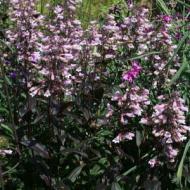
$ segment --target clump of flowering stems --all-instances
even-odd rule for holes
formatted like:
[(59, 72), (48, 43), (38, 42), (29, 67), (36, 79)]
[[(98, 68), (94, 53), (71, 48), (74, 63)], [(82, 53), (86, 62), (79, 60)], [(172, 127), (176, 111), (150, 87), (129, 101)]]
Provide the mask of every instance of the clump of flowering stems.
[(7, 32), (7, 36), (9, 40), (10, 43), (15, 45), (16, 51), (17, 49), (18, 60), (21, 65), (23, 70), (20, 72), (24, 73), (25, 77), (28, 82), (32, 65), (40, 60), (40, 55), (38, 50), (42, 47), (41, 46), (40, 40), (43, 36), (43, 33), (39, 30), (40, 26), (43, 26), (43, 16), (39, 15), (37, 11), (35, 9), (35, 0), (23, 1), (17, 0), (13, 0), (9, 3), (11, 3), (10, 10), (9, 14), (12, 22), (12, 28), (8, 31)]
[[(151, 22), (148, 16), (149, 12), (147, 8), (143, 7), (133, 11), (131, 16), (124, 17), (122, 20), (117, 21), (112, 13), (105, 18), (104, 26), (100, 26), (95, 22), (91, 22), (88, 29), (83, 29), (79, 20), (76, 19), (75, 13), (77, 2), (73, 0), (65, 1), (64, 5), (55, 7), (53, 18), (52, 20), (40, 15), (35, 9), (35, 0), (11, 0), (11, 6), (10, 17), (13, 23), (13, 28), (6, 32), (9, 42), (15, 47), (22, 72), (27, 76), (26, 82), (31, 96), (43, 95), (47, 97), (56, 96), (60, 95), (65, 98), (72, 98), (85, 94), (92, 90), (96, 82), (102, 82), (102, 80), (108, 80), (111, 76), (109, 67), (109, 63), (115, 61), (123, 61), (119, 68), (120, 72), (120, 84), (114, 84), (120, 89), (115, 92), (110, 100), (105, 118), (111, 122), (113, 117), (117, 119), (119, 126), (125, 126), (126, 130), (121, 129), (119, 133), (113, 142), (118, 143), (124, 140), (132, 140), (135, 135), (135, 131), (138, 127), (138, 125), (129, 129), (126, 127), (132, 123), (135, 118), (142, 124), (151, 126), (152, 134), (158, 138), (158, 142), (163, 146), (165, 154), (170, 162), (174, 162), (177, 155), (178, 150), (174, 148), (176, 144), (179, 145), (186, 137), (188, 128), (185, 124), (185, 120), (184, 111), (187, 111), (184, 102), (176, 92), (174, 92), (172, 98), (163, 98), (164, 103), (154, 104), (149, 97), (152, 90), (155, 98), (164, 96), (167, 94), (164, 90), (166, 84), (176, 72), (179, 66), (179, 56), (172, 57), (176, 48), (173, 42), (172, 35), (170, 34), (171, 18), (166, 16), (162, 17), (155, 23)], [(150, 160), (151, 167), (159, 161)], [(172, 64), (168, 65), (168, 61), (173, 57)], [(147, 84), (140, 81), (145, 79), (143, 78), (147, 78)]]
[(185, 103), (183, 99), (179, 97), (179, 94), (175, 93), (170, 97), (159, 96), (158, 98), (160, 102), (153, 107), (153, 112), (151, 116), (146, 118), (142, 118), (140, 122), (146, 125), (154, 127), (152, 129), (152, 131), (153, 135), (157, 138), (158, 138), (160, 142), (163, 146), (167, 156), (170, 162), (174, 162), (178, 152), (178, 149), (175, 149), (173, 146), (187, 139), (186, 135), (187, 133), (190, 129), (190, 127), (186, 125), (185, 116), (185, 112), (188, 112), (188, 108), (183, 104)]
[[(138, 86), (133, 86), (126, 89), (126, 91), (124, 95), (123, 95), (118, 91), (113, 95), (111, 100), (118, 103), (116, 104), (118, 105), (117, 114), (119, 111), (120, 115), (120, 123), (125, 126), (127, 126), (132, 118), (139, 117), (141, 117), (142, 116), (143, 108), (150, 104), (149, 97), (149, 92), (148, 90), (143, 88), (139, 88)], [(118, 135), (113, 141), (113, 142), (118, 143), (123, 140), (128, 139), (128, 140), (132, 140), (135, 135), (134, 134), (136, 127), (133, 127), (130, 132), (127, 132), (123, 134), (123, 132), (118, 134)], [(108, 117), (113, 116), (115, 110), (111, 112), (113, 113), (108, 115), (106, 116)]]
[[(69, 95), (73, 94), (84, 79), (84, 75), (94, 75), (96, 80), (100, 78), (95, 71), (95, 66), (96, 62), (113, 59), (119, 56), (118, 48), (121, 47), (127, 48), (126, 52), (124, 56), (132, 56), (135, 51), (139, 55), (141, 55), (154, 50), (162, 45), (163, 49), (167, 49), (167, 43), (165, 37), (162, 41), (163, 34), (158, 35), (148, 18), (148, 10), (146, 9), (139, 10), (134, 16), (124, 18), (121, 23), (116, 23), (114, 15), (109, 15), (106, 19), (104, 26), (101, 29), (97, 24), (93, 23), (86, 31), (82, 29), (80, 21), (75, 18), (74, 13), (76, 6), (76, 2), (67, 0), (64, 6), (57, 6), (54, 11), (54, 17), (53, 21), (45, 20), (43, 16), (36, 12), (35, 7), (35, 0), (25, 2), (27, 1), (20, 1), (12, 1), (12, 5), (11, 18), (15, 23), (14, 29), (7, 32), (9, 40), (14, 43), (18, 51), (18, 57), (20, 62), (25, 63), (27, 76), (30, 76), (27, 84), (30, 90), (32, 96), (43, 94), (49, 96), (58, 92), (63, 92)], [(159, 71), (163, 69), (165, 63), (163, 59), (163, 62), (159, 68)], [(153, 58), (160, 62), (160, 58), (158, 55)], [(172, 53), (173, 50), (171, 46), (168, 53)], [(28, 72), (34, 73), (31, 76)], [(161, 42), (166, 44), (158, 44)], [(32, 76), (35, 76), (33, 81)], [(39, 85), (32, 85), (35, 83)]]
[[(123, 87), (128, 92), (127, 96), (118, 91), (112, 96), (111, 103), (108, 104), (107, 118), (117, 113), (120, 115), (118, 119), (120, 125), (126, 126), (126, 129), (120, 129), (124, 132), (120, 132), (113, 141), (115, 144), (125, 140), (132, 140), (135, 135), (135, 131), (142, 124), (151, 126), (152, 134), (158, 138), (158, 144), (160, 143), (163, 148), (163, 153), (169, 162), (174, 162), (179, 150), (175, 147), (180, 145), (182, 141), (186, 139), (187, 133), (189, 130), (189, 126), (186, 126), (184, 111), (187, 111), (182, 98), (180, 98), (179, 94), (174, 91), (172, 98), (167, 100), (165, 113), (169, 116), (159, 115), (160, 119), (164, 117), (164, 125), (160, 120), (156, 120), (158, 126), (153, 122), (149, 122), (141, 115), (149, 115), (152, 106), (153, 110), (160, 107), (158, 105), (154, 105), (149, 102), (150, 98), (148, 92), (141, 94), (140, 96), (129, 90), (134, 88), (135, 83), (139, 83), (138, 79), (143, 75), (147, 77), (150, 77), (151, 81), (148, 81), (149, 89), (154, 89), (155, 95), (160, 97), (161, 91), (164, 94), (165, 85), (176, 72), (179, 67), (179, 59), (177, 55), (173, 60), (172, 65), (168, 65), (168, 62), (173, 55), (176, 47), (173, 43), (172, 35), (170, 33), (171, 21), (171, 17), (165, 16), (160, 17), (160, 25), (157, 26), (150, 22), (147, 16), (148, 10), (144, 8), (134, 16), (124, 18), (124, 23), (121, 24), (122, 32), (122, 36), (127, 41), (122, 41), (128, 49), (125, 51), (128, 56), (136, 53), (138, 55), (145, 55), (141, 60), (144, 64), (140, 66), (138, 62), (132, 62), (132, 66), (128, 70), (123, 72), (122, 78), (121, 91)], [(131, 117), (142, 118), (139, 122), (139, 126), (135, 126), (131, 131), (130, 125), (132, 122)], [(149, 163), (151, 167), (155, 166), (160, 164), (159, 160), (153, 158)], [(156, 54), (152, 56), (146, 56), (147, 52), (156, 51), (159, 49), (163, 53), (159, 54)], [(129, 105), (133, 105), (134, 110), (126, 112)], [(115, 108), (114, 100), (118, 102), (118, 107)], [(170, 126), (169, 129), (165, 129), (165, 125)], [(143, 86), (137, 88), (144, 90)], [(169, 137), (166, 141), (165, 135)], [(154, 111), (152, 115), (158, 112)], [(149, 118), (153, 118), (150, 114)], [(139, 103), (142, 99), (142, 104)], [(128, 99), (125, 97), (131, 97)]]
[(149, 97), (148, 98), (149, 92), (147, 89), (140, 88), (137, 86), (133, 86), (126, 89), (126, 93), (123, 95), (118, 91), (113, 95), (111, 100), (113, 101), (117, 101), (118, 103), (118, 107), (120, 107), (123, 112), (121, 116), (121, 123), (126, 124), (127, 124), (127, 121), (124, 119), (127, 118), (133, 118), (137, 116), (141, 116), (142, 114), (143, 109), (141, 108), (143, 107), (150, 104)]
[(11, 1), (12, 8), (10, 14), (10, 18), (15, 24), (12, 30), (7, 31), (7, 36), (10, 42), (14, 44), (17, 50), (19, 61), (27, 66), (27, 76), (30, 76), (27, 84), (30, 89), (30, 92), (32, 96), (43, 94), (48, 97), (52, 94), (56, 94), (60, 92), (64, 92), (67, 95), (75, 94), (77, 89), (81, 90), (80, 84), (86, 80), (85, 77), (90, 75), (92, 81), (92, 76), (94, 75), (96, 81), (99, 78), (95, 72), (95, 68), (94, 64), (100, 60), (109, 59), (113, 58), (117, 49), (117, 37), (121, 38), (116, 32), (120, 29), (117, 27), (113, 16), (108, 16), (107, 25), (103, 27), (101, 32), (98, 26), (93, 25), (87, 30), (82, 29), (80, 21), (74, 17), (74, 12), (76, 9), (76, 2), (72, 1), (68, 1), (62, 6), (55, 7), (54, 14), (54, 19), (51, 21), (35, 11), (35, 1), (19, 1)]

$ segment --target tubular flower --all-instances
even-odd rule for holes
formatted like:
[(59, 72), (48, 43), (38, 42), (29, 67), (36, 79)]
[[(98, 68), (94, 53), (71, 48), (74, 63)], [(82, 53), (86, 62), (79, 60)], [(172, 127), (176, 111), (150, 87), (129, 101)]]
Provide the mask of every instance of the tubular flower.
[(152, 132), (155, 137), (160, 139), (161, 144), (166, 147), (166, 155), (172, 163), (177, 155), (178, 150), (173, 148), (174, 144), (178, 144), (182, 142), (187, 139), (187, 132), (190, 131), (190, 127), (186, 125), (185, 116), (185, 112), (189, 111), (188, 110), (188, 108), (183, 104), (185, 103), (183, 99), (179, 97), (178, 93), (174, 93), (172, 99), (168, 100), (164, 97), (159, 98), (164, 102), (158, 104), (153, 107), (154, 112), (150, 118), (142, 118), (140, 122), (147, 125), (151, 125), (153, 127)]
[(123, 73), (123, 78), (122, 76), (123, 80), (126, 80), (130, 83), (132, 83), (134, 80), (135, 79), (137, 78), (141, 70), (141, 66), (137, 63), (139, 62), (133, 62), (132, 64), (132, 68), (128, 71)]

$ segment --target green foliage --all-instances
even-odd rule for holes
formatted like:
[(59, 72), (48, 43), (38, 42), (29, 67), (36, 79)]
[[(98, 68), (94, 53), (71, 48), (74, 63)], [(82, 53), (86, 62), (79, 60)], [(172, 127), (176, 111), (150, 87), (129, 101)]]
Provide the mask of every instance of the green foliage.
[(170, 15), (171, 14), (170, 11), (167, 6), (163, 0), (156, 0), (156, 1), (158, 5), (161, 9), (162, 10), (163, 10), (165, 14)]
[(185, 149), (183, 153), (183, 155), (181, 159), (180, 163), (178, 167), (176, 181), (180, 186), (181, 187), (182, 187), (182, 183), (181, 183), (183, 171), (184, 164), (185, 158), (186, 160), (187, 153), (190, 147), (190, 141), (188, 141), (185, 147)]

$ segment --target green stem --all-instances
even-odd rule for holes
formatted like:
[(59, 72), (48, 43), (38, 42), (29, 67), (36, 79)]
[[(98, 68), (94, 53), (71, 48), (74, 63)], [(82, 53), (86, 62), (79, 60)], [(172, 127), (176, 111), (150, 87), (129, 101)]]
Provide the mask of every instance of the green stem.
[(2, 167), (2, 163), (0, 161), (0, 179), (1, 189), (4, 190), (4, 183), (3, 178)]

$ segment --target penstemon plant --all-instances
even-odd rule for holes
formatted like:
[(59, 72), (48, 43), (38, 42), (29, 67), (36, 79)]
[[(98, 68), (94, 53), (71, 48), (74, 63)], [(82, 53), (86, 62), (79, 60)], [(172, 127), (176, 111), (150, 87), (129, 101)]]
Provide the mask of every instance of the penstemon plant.
[[(40, 2), (33, 0), (10, 0), (8, 15), (9, 25), (2, 40), (1, 57), (1, 75), (4, 80), (0, 88), (5, 88), (7, 99), (5, 106), (10, 117), (5, 114), (0, 119), (1, 127), (9, 134), (11, 147), (0, 148), (0, 154), (6, 162), (5, 166), (0, 163), (0, 179), (2, 188), (7, 189), (114, 189), (173, 189), (177, 186), (173, 183), (166, 184), (175, 174), (182, 150), (187, 139), (190, 128), (188, 124), (188, 102), (184, 95), (184, 91), (179, 76), (188, 66), (187, 61), (188, 57), (187, 50), (181, 53), (181, 48), (186, 45), (188, 38), (185, 25), (189, 17), (185, 16), (184, 26), (178, 22), (182, 15), (176, 17), (166, 14), (160, 14), (150, 19), (150, 11), (144, 2), (135, 7), (135, 1), (127, 1), (128, 7), (128, 14), (122, 15), (118, 7), (113, 7), (101, 22), (91, 21), (86, 29), (77, 17), (76, 13), (81, 2), (77, 0), (67, 0), (54, 6), (43, 3), (51, 12), (51, 16), (37, 11)], [(160, 5), (166, 5), (159, 0)], [(182, 34), (176, 28), (183, 30)], [(6, 166), (11, 163), (12, 168)]]

